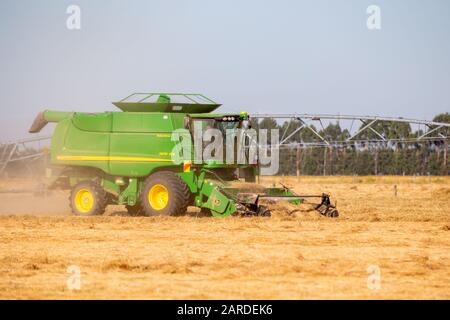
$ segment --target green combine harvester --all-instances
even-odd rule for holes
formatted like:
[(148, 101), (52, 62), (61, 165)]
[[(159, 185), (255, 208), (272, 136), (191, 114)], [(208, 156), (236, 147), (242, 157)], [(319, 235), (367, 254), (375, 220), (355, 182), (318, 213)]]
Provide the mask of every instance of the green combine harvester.
[(173, 132), (178, 129), (192, 129), (197, 121), (204, 127), (209, 126), (220, 130), (241, 128), (249, 119), (248, 113), (232, 114), (211, 113), (221, 105), (200, 94), (135, 93), (114, 104), (123, 112), (84, 113), (74, 112), (44, 111), (37, 116), (29, 131), (36, 134), (49, 122), (57, 122), (51, 143), (47, 188), (70, 190), (70, 205), (74, 215), (102, 215), (108, 205), (125, 205), (130, 215), (183, 215), (189, 206), (194, 206), (215, 217), (224, 217), (232, 215), (249, 215), (270, 216), (270, 209), (261, 202), (288, 201), (297, 204), (304, 202), (309, 198), (317, 198), (321, 200), (313, 207), (327, 217), (337, 217), (338, 213), (327, 194), (315, 196), (301, 196), (295, 194), (285, 187), (253, 190), (231, 187), (230, 182), (244, 180), (248, 182), (254, 182), (259, 169), (258, 165), (244, 164), (230, 164), (211, 161), (178, 163), (172, 159), (173, 149), (177, 142), (171, 139)]

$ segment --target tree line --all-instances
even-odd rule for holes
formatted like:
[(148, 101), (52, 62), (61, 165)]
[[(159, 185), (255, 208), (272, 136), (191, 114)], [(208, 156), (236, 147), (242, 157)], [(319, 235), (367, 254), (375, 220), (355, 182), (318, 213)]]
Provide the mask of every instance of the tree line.
[[(280, 175), (450, 175), (450, 167), (447, 154), (449, 148), (447, 139), (419, 142), (413, 140), (424, 134), (423, 130), (412, 131), (410, 123), (378, 121), (372, 127), (379, 133), (369, 130), (365, 130), (355, 137), (356, 143), (350, 142), (344, 143), (351, 135), (348, 129), (342, 129), (339, 123), (331, 123), (321, 129), (311, 126), (318, 134), (330, 141), (337, 141), (344, 142), (322, 147), (307, 147), (310, 143), (319, 141), (317, 135), (311, 130), (302, 129), (287, 140), (288, 144), (280, 149)], [(252, 120), (252, 128), (279, 129), (288, 138), (300, 124), (298, 120), (292, 120), (279, 123), (273, 118), (265, 118), (260, 121)], [(437, 122), (450, 123), (450, 113), (443, 113), (434, 117), (433, 121)], [(440, 133), (447, 137), (450, 136), (450, 128), (442, 128), (433, 132), (432, 136), (436, 137)], [(379, 134), (386, 138), (390, 142), (373, 142), (373, 140), (381, 140)], [(270, 143), (270, 136), (267, 142)]]

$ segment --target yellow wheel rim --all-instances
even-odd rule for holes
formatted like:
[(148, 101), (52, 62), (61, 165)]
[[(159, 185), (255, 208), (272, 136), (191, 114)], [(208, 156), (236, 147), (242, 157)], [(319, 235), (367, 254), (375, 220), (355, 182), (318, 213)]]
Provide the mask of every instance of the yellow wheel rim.
[(94, 205), (94, 196), (92, 192), (90, 190), (86, 189), (80, 189), (76, 194), (74, 199), (76, 208), (79, 212), (84, 214), (90, 212), (92, 209)]
[(149, 191), (148, 196), (148, 200), (152, 208), (156, 210), (160, 210), (164, 209), (167, 205), (168, 204), (169, 196), (168, 191), (166, 187), (160, 184), (155, 184)]

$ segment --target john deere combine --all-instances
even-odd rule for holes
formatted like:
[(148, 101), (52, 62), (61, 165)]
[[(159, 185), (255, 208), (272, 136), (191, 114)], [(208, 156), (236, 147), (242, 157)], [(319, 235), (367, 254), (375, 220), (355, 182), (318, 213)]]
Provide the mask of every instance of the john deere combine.
[(70, 189), (70, 205), (75, 215), (100, 215), (109, 204), (125, 205), (131, 215), (177, 215), (185, 213), (188, 206), (196, 206), (216, 217), (235, 215), (258, 215), (267, 216), (271, 214), (266, 206), (261, 205), (262, 199), (269, 202), (282, 200), (300, 203), (310, 196), (321, 199), (315, 207), (323, 216), (338, 217), (337, 210), (332, 206), (328, 195), (312, 196), (295, 195), (287, 187), (250, 190), (230, 187), (228, 183), (240, 179), (253, 182), (258, 172), (258, 165), (244, 164), (228, 164), (224, 162), (210, 161), (197, 162), (185, 161), (181, 163), (173, 160), (173, 151), (177, 142), (173, 140), (172, 133), (178, 129), (190, 130), (197, 124), (222, 130), (242, 128), (250, 117), (244, 112), (240, 114), (219, 114), (211, 113), (221, 105), (200, 94), (138, 93), (114, 103), (122, 112), (89, 113), (45, 111), (38, 115), (29, 131), (33, 133), (39, 132), (48, 122), (57, 122), (51, 142), (51, 163), (48, 188)]

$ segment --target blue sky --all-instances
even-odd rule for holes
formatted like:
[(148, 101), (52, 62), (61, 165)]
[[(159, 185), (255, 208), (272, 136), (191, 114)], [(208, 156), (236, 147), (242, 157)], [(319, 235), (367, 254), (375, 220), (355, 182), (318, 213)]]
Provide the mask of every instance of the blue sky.
[[(404, 0), (376, 1), (355, 0), (275, 1), (201, 1), (77, 0), (67, 1), (45, 0), (36, 1), (2, 0), (0, 4), (0, 91), (2, 103), (0, 110), (0, 141), (28, 136), (27, 130), (36, 114), (43, 109), (86, 111), (93, 112), (116, 109), (109, 103), (136, 91), (201, 92), (224, 104), (223, 111), (327, 113), (397, 116), (430, 120), (437, 113), (450, 111), (450, 1), (443, 0), (425, 1)], [(373, 3), (381, 8), (382, 30), (371, 31), (366, 28), (366, 9)], [(66, 25), (66, 9), (71, 3), (81, 7), (81, 30), (67, 30)]]

